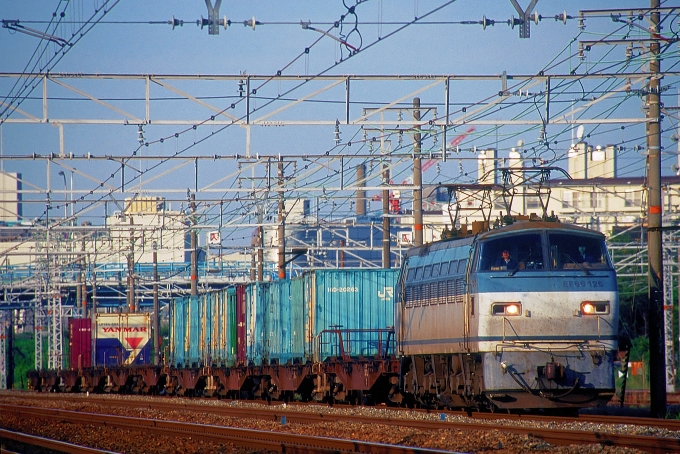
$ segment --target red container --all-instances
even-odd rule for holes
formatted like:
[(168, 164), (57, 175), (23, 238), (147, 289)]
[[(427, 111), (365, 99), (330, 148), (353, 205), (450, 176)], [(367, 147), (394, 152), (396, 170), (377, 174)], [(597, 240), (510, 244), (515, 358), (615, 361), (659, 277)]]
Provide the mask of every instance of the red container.
[(71, 370), (77, 370), (81, 368), (91, 367), (92, 355), (92, 326), (90, 318), (69, 318), (69, 357), (70, 361), (69, 366)]

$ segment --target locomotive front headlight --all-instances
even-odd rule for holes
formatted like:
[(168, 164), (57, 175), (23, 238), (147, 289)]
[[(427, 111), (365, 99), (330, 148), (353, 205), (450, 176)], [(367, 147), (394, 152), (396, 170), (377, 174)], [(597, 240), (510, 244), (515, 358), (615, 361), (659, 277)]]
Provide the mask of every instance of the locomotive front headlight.
[(492, 315), (516, 316), (521, 315), (521, 303), (517, 302), (501, 302), (497, 303), (492, 303)]
[(519, 313), (519, 306), (515, 304), (511, 304), (506, 307), (506, 313), (509, 315), (515, 315)]
[(583, 301), (581, 304), (580, 314), (585, 315), (604, 315), (609, 314), (610, 310), (610, 306), (609, 301)]

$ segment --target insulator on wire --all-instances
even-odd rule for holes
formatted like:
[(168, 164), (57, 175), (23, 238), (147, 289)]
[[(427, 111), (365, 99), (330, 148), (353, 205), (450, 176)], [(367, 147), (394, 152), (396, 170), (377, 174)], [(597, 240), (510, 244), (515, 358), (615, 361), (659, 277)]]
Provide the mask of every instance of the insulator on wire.
[(171, 21), (169, 21), (169, 23), (171, 26), (173, 30), (178, 26), (183, 26), (184, 22), (183, 20), (176, 19), (173, 15)]
[(340, 136), (339, 123), (340, 125), (339, 120), (336, 119), (336, 121), (334, 133), (334, 140), (336, 145), (339, 145), (341, 141)]

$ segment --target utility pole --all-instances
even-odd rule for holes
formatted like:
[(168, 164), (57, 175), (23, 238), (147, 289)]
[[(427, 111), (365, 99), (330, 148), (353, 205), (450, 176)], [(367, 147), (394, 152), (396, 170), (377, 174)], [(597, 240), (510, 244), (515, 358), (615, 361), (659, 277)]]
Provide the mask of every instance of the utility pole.
[(278, 164), (278, 245), (278, 265), (277, 269), (278, 273), (278, 278), (281, 280), (286, 278), (285, 261), (285, 202), (283, 190), (284, 184), (284, 164), (282, 159), (280, 156)]
[(8, 344), (10, 343), (6, 335), (7, 327), (4, 320), (4, 314), (0, 312), (0, 390), (9, 389), (9, 361), (7, 357)]
[[(366, 191), (363, 189), (357, 189), (356, 196), (356, 216), (366, 216)], [(356, 166), (356, 173), (357, 187), (361, 187), (365, 186), (366, 164), (360, 164)]]
[[(662, 208), (660, 138), (660, 83), (659, 79), (660, 63), (658, 56), (660, 48), (658, 40), (652, 40), (650, 44), (649, 81), (647, 87), (647, 136), (648, 158), (648, 275), (649, 322), (650, 374), (650, 409), (653, 417), (662, 418), (666, 417), (666, 371), (665, 358), (663, 270), (662, 239)], [(654, 10), (650, 12), (650, 35), (658, 38), (659, 10), (659, 0), (650, 0), (650, 7)]]
[(190, 194), (190, 207), (192, 215), (191, 224), (190, 242), (191, 254), (191, 297), (198, 297), (198, 285), (197, 278), (198, 274), (197, 253), (197, 233), (195, 227), (196, 222), (195, 217), (196, 207), (195, 194)]
[(13, 389), (14, 381), (14, 370), (15, 366), (14, 347), (15, 314), (18, 315), (18, 311), (10, 310), (9, 313), (9, 324), (7, 328), (7, 346), (6, 389)]
[[(420, 154), (421, 152), (421, 140), (420, 125), (416, 123), (414, 138), (414, 159), (413, 164), (414, 186), (416, 187), (413, 192), (413, 205), (414, 227), (414, 246), (421, 246), (423, 243), (423, 222), (422, 199), (422, 170)], [(413, 98), (413, 115), (416, 122), (421, 119), (420, 104), (420, 98)]]
[(158, 366), (160, 361), (160, 341), (159, 343), (160, 332), (159, 297), (158, 266), (157, 247), (157, 243), (154, 241), (152, 245), (153, 249), (152, 257), (153, 263), (153, 277), (154, 281), (153, 288), (153, 345), (154, 353), (153, 360), (155, 366)]
[(82, 254), (79, 261), (80, 265), (79, 276), (81, 284), (81, 295), (82, 307), (82, 317), (86, 319), (88, 315), (87, 310), (87, 291), (86, 272), (87, 262), (85, 253), (86, 249), (84, 237), (81, 242), (81, 250)]
[[(79, 307), (82, 300), (82, 293), (81, 295), (82, 289), (82, 270), (78, 269), (76, 276), (76, 291), (75, 310), (77, 311)], [(78, 259), (78, 265), (79, 269), (82, 266), (81, 259)], [(85, 307), (83, 307), (83, 317), (85, 317)]]
[(257, 281), (263, 281), (264, 277), (264, 229), (261, 224), (258, 229), (258, 239), (257, 262)]
[(130, 250), (127, 256), (127, 298), (128, 310), (131, 312), (136, 312), (135, 303), (135, 293), (134, 270), (134, 234), (133, 219), (130, 215)]
[[(629, 43), (638, 41), (649, 44), (649, 53), (647, 57), (649, 64), (648, 81), (645, 94), (646, 98), (647, 175), (647, 197), (648, 203), (647, 218), (648, 266), (648, 297), (649, 303), (648, 324), (649, 328), (650, 408), (652, 416), (663, 419), (666, 415), (666, 395), (667, 379), (672, 373), (672, 364), (666, 364), (666, 329), (671, 323), (665, 323), (664, 316), (671, 317), (671, 311), (664, 308), (664, 286), (662, 220), (661, 155), (661, 112), (660, 85), (661, 69), (659, 57), (660, 49), (659, 40), (664, 38), (659, 35), (660, 12), (668, 8), (660, 8), (659, 0), (650, 0), (649, 21), (649, 38), (633, 38), (629, 40), (613, 40), (583, 41), (579, 43), (580, 49), (588, 49), (594, 45), (605, 45)], [(613, 18), (617, 12), (623, 17), (633, 15), (633, 9), (606, 10)], [(599, 11), (586, 11), (585, 15), (598, 15)]]
[[(251, 263), (250, 276), (250, 280), (253, 281), (257, 280), (257, 249), (259, 248), (253, 247), (251, 255)], [(258, 239), (259, 237), (259, 226), (257, 229), (258, 235)]]
[[(384, 268), (391, 268), (390, 253), (390, 229), (389, 206), (389, 189), (383, 189), (382, 194), (383, 228), (382, 266)], [(383, 165), (383, 183), (385, 186), (389, 185), (390, 177), (390, 173), (387, 158), (383, 157), (384, 160)]]
[(91, 351), (91, 364), (94, 365), (96, 364), (96, 349), (94, 344), (94, 339), (96, 336), (96, 327), (97, 305), (97, 284), (96, 275), (97, 269), (96, 264), (97, 260), (96, 247), (96, 237), (94, 240), (95, 247), (94, 260), (92, 260), (88, 253), (88, 260), (90, 264), (92, 271), (92, 307), (90, 317), (91, 315), (91, 328), (95, 334), (92, 336)]

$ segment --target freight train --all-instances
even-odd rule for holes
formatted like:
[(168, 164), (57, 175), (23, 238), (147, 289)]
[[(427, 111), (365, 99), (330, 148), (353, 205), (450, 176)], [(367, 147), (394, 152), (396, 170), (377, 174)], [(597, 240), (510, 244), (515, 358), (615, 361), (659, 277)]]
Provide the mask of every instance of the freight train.
[(616, 276), (602, 233), (558, 222), (528, 220), (480, 233), (450, 238), (408, 250), (401, 269), (342, 269), (314, 270), (292, 279), (245, 284), (203, 295), (176, 299), (170, 307), (170, 342), (162, 365), (137, 365), (125, 355), (130, 365), (83, 367), (57, 373), (38, 371), (28, 374), (35, 389), (144, 392), (185, 395), (334, 402), (513, 411), (538, 410), (570, 410), (606, 403), (615, 393), (614, 360), (617, 349), (618, 303)]

